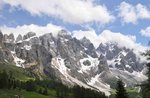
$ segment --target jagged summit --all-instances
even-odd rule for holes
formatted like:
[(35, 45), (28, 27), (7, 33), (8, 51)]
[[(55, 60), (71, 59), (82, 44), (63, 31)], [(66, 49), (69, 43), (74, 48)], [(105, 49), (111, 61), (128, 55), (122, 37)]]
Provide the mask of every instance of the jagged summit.
[(32, 32), (28, 32), (27, 34), (23, 36), (23, 40), (25, 40), (34, 36), (36, 36), (36, 33)]

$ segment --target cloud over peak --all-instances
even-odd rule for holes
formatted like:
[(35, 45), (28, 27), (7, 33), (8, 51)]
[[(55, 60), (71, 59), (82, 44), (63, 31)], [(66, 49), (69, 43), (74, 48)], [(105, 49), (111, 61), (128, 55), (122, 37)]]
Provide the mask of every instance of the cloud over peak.
[(33, 24), (20, 26), (14, 27), (1, 26), (0, 29), (4, 34), (8, 34), (13, 33), (15, 36), (16, 38), (19, 34), (23, 35), (27, 34), (29, 32), (35, 32), (37, 36), (40, 36), (46, 33), (53, 33), (54, 36), (57, 36), (58, 31), (63, 30), (61, 29), (66, 29), (60, 26), (58, 26), (50, 23), (45, 26), (41, 26)]
[(82, 30), (78, 31), (74, 31), (73, 34), (75, 35), (72, 35), (78, 39), (82, 39), (84, 37), (88, 38), (94, 45), (96, 47), (98, 47), (100, 43), (104, 43), (104, 44), (108, 42), (113, 42), (117, 43), (119, 47), (125, 47), (130, 49), (134, 49), (136, 51), (141, 51), (143, 52), (146, 48), (139, 43), (136, 42), (136, 36), (130, 35), (125, 35), (119, 32), (113, 32), (109, 30), (105, 30), (98, 35), (96, 33), (94, 30), (85, 31), (81, 31)]
[(46, 15), (51, 17), (58, 18), (64, 21), (65, 22), (77, 24), (89, 23), (90, 22), (98, 22), (102, 24), (105, 24), (110, 22), (114, 20), (114, 16), (110, 14), (110, 13), (104, 5), (97, 5), (92, 2), (92, 0), (37, 0), (3, 0), (4, 2), (4, 3), (16, 8), (21, 7), (21, 9), (22, 9), (29, 12), (30, 14), (39, 16)]

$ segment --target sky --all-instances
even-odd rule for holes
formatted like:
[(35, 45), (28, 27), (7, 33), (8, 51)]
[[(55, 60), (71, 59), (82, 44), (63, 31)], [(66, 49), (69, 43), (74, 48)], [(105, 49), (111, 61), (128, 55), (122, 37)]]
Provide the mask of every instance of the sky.
[(149, 41), (150, 33), (150, 4), (149, 0), (93, 0), (0, 0), (0, 30), (4, 33), (14, 33), (15, 35), (20, 34), (24, 34), (30, 31), (36, 32), (38, 34), (42, 35), (42, 34), (51, 32), (55, 33), (62, 29), (64, 29), (72, 33), (74, 37), (80, 39), (85, 36), (91, 40), (95, 44), (96, 48), (100, 42), (113, 41), (117, 41), (122, 45), (132, 47), (136, 47), (147, 46)]

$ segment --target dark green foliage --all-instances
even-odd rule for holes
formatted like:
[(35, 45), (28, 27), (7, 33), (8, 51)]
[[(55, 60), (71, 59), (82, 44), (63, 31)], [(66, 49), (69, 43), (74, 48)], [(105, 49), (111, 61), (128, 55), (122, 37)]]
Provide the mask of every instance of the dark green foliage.
[[(56, 97), (59, 98), (107, 98), (104, 93), (95, 91), (96, 90), (87, 89), (83, 87), (77, 86), (72, 87), (74, 88), (69, 88), (61, 83), (59, 82), (58, 82), (51, 80), (41, 80), (43, 81), (39, 80), (36, 80), (35, 83), (40, 86), (43, 87), (44, 89), (43, 91), (41, 88), (37, 91), (40, 93), (41, 93), (41, 91), (43, 92), (45, 90), (45, 92), (46, 92), (46, 89), (50, 89), (52, 89), (56, 91)], [(47, 88), (45, 89), (45, 87)], [(43, 94), (45, 93), (42, 93)]]
[(42, 89), (41, 87), (38, 91), (39, 94), (42, 94)]
[(70, 88), (64, 85), (60, 82), (59, 82), (52, 80), (44, 80), (34, 79), (36, 80), (30, 79), (31, 80), (22, 81), (15, 77), (11, 71), (7, 70), (8, 71), (5, 70), (1, 71), (0, 72), (0, 89), (5, 89), (16, 90), (16, 89), (21, 91), (25, 90), (29, 92), (31, 91), (34, 92), (44, 95), (49, 96), (49, 90), (55, 91), (56, 92), (55, 97), (60, 98), (106, 98), (105, 94), (100, 92), (94, 91), (96, 90), (86, 89), (84, 88), (79, 86), (75, 86), (72, 88)]
[(34, 81), (32, 80), (28, 80), (26, 83), (26, 90), (29, 91), (35, 91), (36, 89), (36, 85)]
[[(105, 94), (100, 92), (95, 91), (90, 89), (86, 89), (82, 87), (78, 86), (74, 86), (73, 88), (69, 88), (61, 83), (59, 82), (58, 82), (51, 80), (41, 80), (35, 79), (37, 80), (32, 80), (24, 81), (24, 82), (14, 78), (12, 72), (6, 72), (5, 70), (0, 73), (0, 89), (19, 89), (19, 90), (23, 89), (27, 91), (32, 91), (36, 92), (40, 94), (47, 95), (47, 96), (49, 95), (48, 90), (52, 90), (56, 91), (56, 97), (59, 98), (106, 98)], [(37, 87), (40, 87), (38, 90)]]
[(119, 79), (117, 83), (117, 87), (116, 90), (117, 90), (116, 94), (116, 98), (129, 98), (127, 93), (124, 87), (124, 82), (123, 84), (122, 80)]
[(9, 79), (8, 75), (6, 71), (7, 70), (3, 70), (1, 74), (0, 72), (0, 88), (8, 88), (9, 84), (8, 85)]
[(90, 89), (88, 89), (78, 86), (74, 86), (73, 88), (73, 92), (74, 98), (107, 98), (104, 93), (95, 91)]
[(4, 71), (0, 72), (0, 89), (5, 88), (9, 89), (13, 87), (14, 83), (14, 79), (13, 76), (9, 73), (11, 72), (7, 73), (9, 72), (6, 72), (6, 70), (2, 70)]
[(64, 98), (69, 97), (69, 92), (70, 94), (69, 89), (68, 87), (63, 85), (64, 84), (59, 83), (57, 87), (55, 88), (56, 90), (56, 96), (59, 98)]
[(42, 94), (44, 95), (48, 95), (48, 89), (46, 88), (45, 87)]

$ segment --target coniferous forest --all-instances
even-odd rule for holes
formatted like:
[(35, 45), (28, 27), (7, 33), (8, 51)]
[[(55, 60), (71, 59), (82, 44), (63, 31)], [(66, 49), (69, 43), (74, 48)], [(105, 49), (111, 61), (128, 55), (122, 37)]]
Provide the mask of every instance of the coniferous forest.
[(87, 89), (83, 87), (78, 86), (68, 87), (59, 82), (58, 82), (51, 80), (44, 80), (34, 79), (30, 79), (26, 81), (16, 80), (11, 71), (7, 72), (6, 70), (2, 70), (4, 71), (0, 72), (0, 89), (4, 89), (13, 90), (17, 89), (21, 91), (22, 90), (26, 90), (28, 92), (33, 92), (41, 94), (47, 96), (49, 96), (49, 90), (53, 90), (55, 93), (55, 97), (58, 98), (107, 98), (104, 93), (96, 91), (96, 90)]

